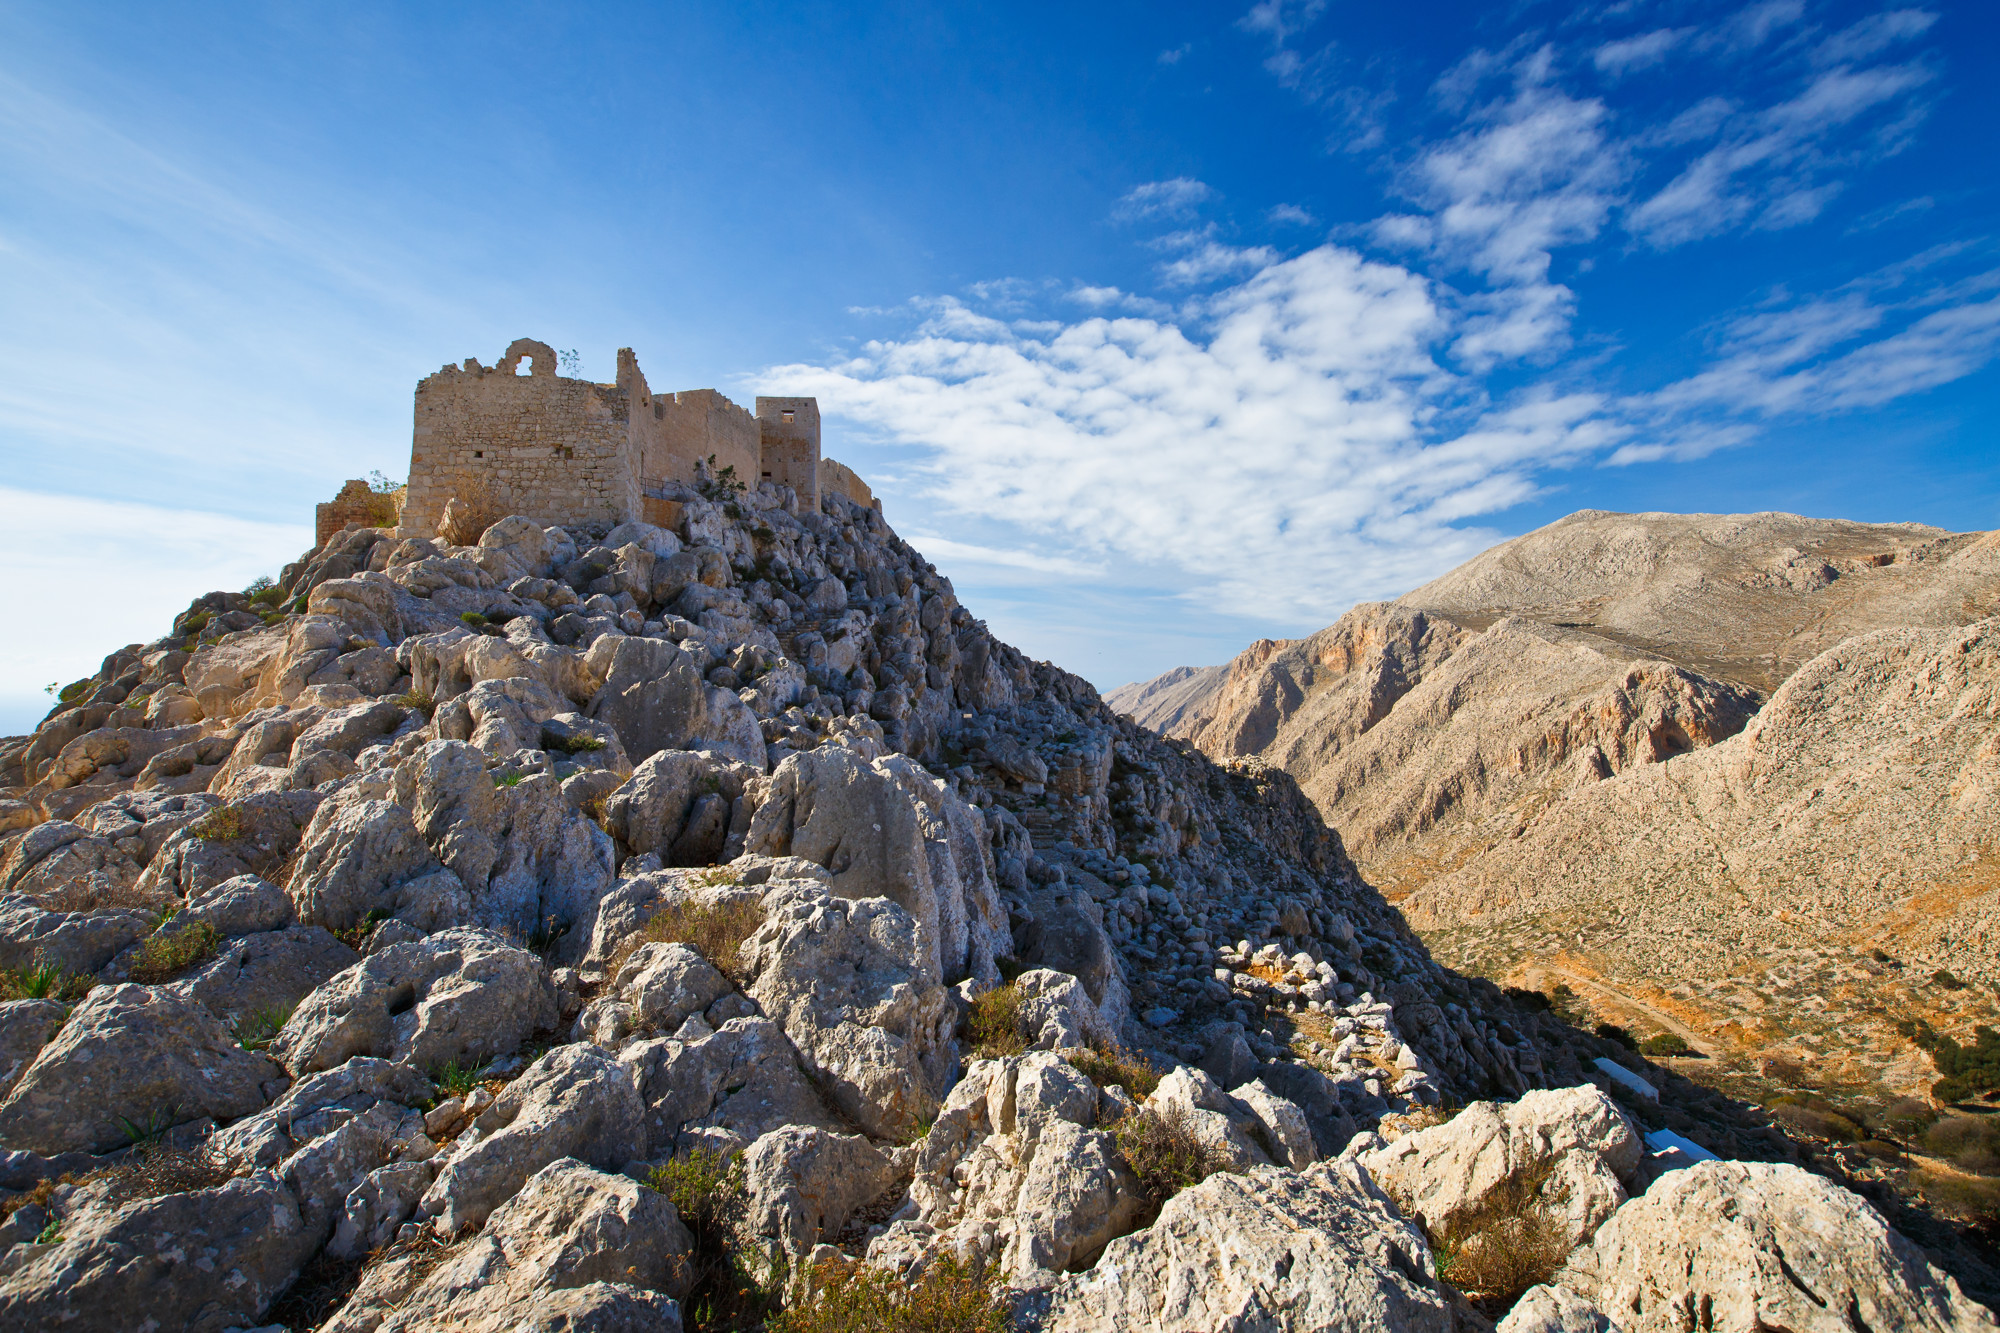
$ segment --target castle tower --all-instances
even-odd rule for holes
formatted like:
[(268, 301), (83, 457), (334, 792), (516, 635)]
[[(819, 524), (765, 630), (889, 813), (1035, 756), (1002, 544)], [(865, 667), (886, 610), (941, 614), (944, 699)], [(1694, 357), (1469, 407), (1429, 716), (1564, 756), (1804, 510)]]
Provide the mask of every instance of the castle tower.
[(792, 487), (804, 501), (817, 506), (820, 498), (819, 471), (821, 440), (821, 423), (816, 397), (761, 397), (754, 400), (761, 436), (761, 463), (759, 475), (754, 481), (770, 481)]

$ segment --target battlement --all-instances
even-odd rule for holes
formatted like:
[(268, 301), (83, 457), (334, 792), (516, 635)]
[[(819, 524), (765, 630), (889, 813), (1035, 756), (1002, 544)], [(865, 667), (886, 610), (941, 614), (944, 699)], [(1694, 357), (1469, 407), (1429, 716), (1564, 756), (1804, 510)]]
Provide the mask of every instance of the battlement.
[(749, 486), (768, 481), (787, 486), (815, 504), (829, 491), (873, 506), (869, 490), (851, 470), (820, 457), (821, 427), (816, 398), (757, 398), (755, 415), (711, 388), (654, 393), (630, 348), (618, 350), (616, 382), (604, 384), (559, 375), (556, 351), (543, 342), (519, 338), (490, 369), (473, 358), (444, 367), (416, 385), (409, 485), (398, 530), (408, 535), (431, 535), (453, 499), (475, 514), (522, 514), (540, 523), (613, 525), (643, 518), (647, 497), (724, 472)]

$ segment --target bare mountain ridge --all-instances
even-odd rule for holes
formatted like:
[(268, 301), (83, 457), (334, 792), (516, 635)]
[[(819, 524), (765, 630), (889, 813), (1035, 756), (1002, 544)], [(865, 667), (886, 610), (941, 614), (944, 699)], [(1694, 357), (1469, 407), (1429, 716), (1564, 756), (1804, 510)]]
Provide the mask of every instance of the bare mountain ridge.
[[(1495, 978), (1571, 984), (1606, 1012), (1729, 1054), (1811, 1060), (1830, 1023), (1853, 1022), (1870, 1034), (1823, 1071), (1871, 1087), (1917, 1088), (1936, 1074), (1888, 1025), (1890, 1009), (1962, 1031), (1980, 1004), (1927, 982), (1936, 967), (1990, 982), (1996, 977), (1991, 829), (2000, 794), (1992, 773), (2000, 674), (1986, 650), (2000, 606), (2000, 534), (1956, 534), (1918, 525), (1869, 525), (1774, 514), (1723, 516), (1580, 513), (1496, 548), (1393, 603), (1364, 604), (1305, 640), (1257, 642), (1236, 658), (1205, 698), (1179, 697), (1170, 729), (1219, 759), (1262, 758), (1294, 775), (1373, 882), (1406, 905), (1440, 954)], [(1812, 1002), (1767, 1012), (1774, 987)], [(1899, 970), (1871, 958), (1875, 949), (1909, 964)], [(1782, 981), (1762, 975), (1794, 952)], [(1867, 976), (1844, 974), (1859, 949)]]

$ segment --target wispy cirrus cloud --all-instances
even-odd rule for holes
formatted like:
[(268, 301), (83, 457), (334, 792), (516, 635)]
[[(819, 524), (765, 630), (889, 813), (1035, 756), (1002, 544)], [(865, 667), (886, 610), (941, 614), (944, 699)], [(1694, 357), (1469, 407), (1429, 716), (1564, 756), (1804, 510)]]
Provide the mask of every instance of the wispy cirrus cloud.
[(1204, 182), (1186, 177), (1175, 178), (1141, 184), (1120, 198), (1111, 213), (1115, 221), (1134, 222), (1159, 218), (1177, 220), (1192, 218), (1200, 205), (1214, 198), (1216, 192)]

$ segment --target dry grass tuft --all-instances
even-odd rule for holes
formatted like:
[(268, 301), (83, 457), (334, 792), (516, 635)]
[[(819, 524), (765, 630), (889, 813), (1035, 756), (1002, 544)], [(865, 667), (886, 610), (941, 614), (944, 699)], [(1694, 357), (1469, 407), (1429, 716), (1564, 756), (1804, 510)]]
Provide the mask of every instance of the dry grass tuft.
[(1178, 1192), (1196, 1185), (1212, 1175), (1234, 1170), (1228, 1155), (1204, 1143), (1195, 1132), (1192, 1117), (1178, 1104), (1163, 1108), (1147, 1106), (1119, 1121), (1113, 1132), (1124, 1157), (1157, 1209)]
[(1498, 1319), (1531, 1287), (1550, 1280), (1570, 1253), (1569, 1237), (1548, 1193), (1550, 1169), (1511, 1178), (1489, 1194), (1482, 1204), (1430, 1237), (1440, 1277), (1465, 1294), (1488, 1317)]
[(812, 1270), (812, 1292), (769, 1322), (770, 1333), (1004, 1333), (1010, 1326), (1010, 1306), (998, 1270), (982, 1262), (964, 1263), (945, 1253), (932, 1260), (913, 1282), (885, 1270), (854, 1261), (823, 1262)]
[(760, 903), (748, 899), (715, 904), (688, 901), (666, 904), (637, 932), (622, 944), (609, 960), (607, 975), (614, 976), (637, 948), (649, 943), (682, 943), (691, 946), (720, 971), (735, 980), (740, 980), (741, 946), (762, 925), (763, 915)]
[(188, 827), (190, 837), (212, 842), (226, 842), (237, 841), (247, 837), (249, 832), (238, 809), (233, 806), (221, 806), (211, 811)]
[(1010, 982), (983, 993), (972, 1001), (968, 1018), (968, 1033), (974, 1046), (974, 1054), (981, 1058), (998, 1058), (1022, 1053), (1025, 1046), (1020, 1030), (1021, 996), (1016, 986)]
[(1135, 1099), (1142, 1101), (1157, 1088), (1162, 1075), (1147, 1060), (1113, 1047), (1094, 1047), (1064, 1050), (1060, 1053), (1069, 1063), (1100, 1087), (1115, 1085), (1122, 1087)]
[(121, 1203), (213, 1188), (233, 1179), (238, 1173), (218, 1155), (205, 1149), (185, 1149), (158, 1145), (138, 1148), (129, 1162), (113, 1169), (109, 1179), (113, 1199)]

